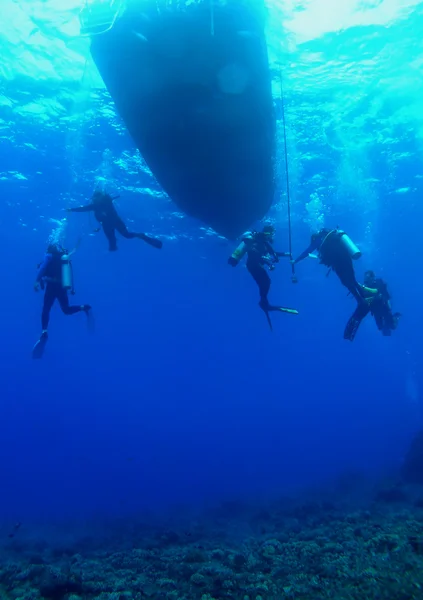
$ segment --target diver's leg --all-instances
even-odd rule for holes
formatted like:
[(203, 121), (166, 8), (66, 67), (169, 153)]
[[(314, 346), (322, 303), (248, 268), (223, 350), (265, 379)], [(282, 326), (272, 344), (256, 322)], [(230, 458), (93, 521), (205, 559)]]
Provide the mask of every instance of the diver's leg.
[(67, 292), (65, 289), (61, 288), (60, 292), (58, 292), (57, 296), (62, 312), (66, 315), (72, 315), (77, 313), (83, 311), (87, 313), (91, 309), (91, 305), (69, 305), (69, 300)]
[(359, 304), (362, 304), (365, 300), (362, 295), (361, 289), (356, 279), (356, 278), (352, 261), (350, 257), (348, 257), (338, 263), (333, 265), (333, 269), (337, 275), (341, 282), (348, 290), (352, 294)]
[(260, 305), (263, 307), (269, 307), (268, 297), (269, 289), (270, 291), (271, 280), (268, 274), (262, 265), (257, 262), (253, 261), (247, 261), (247, 268), (250, 273), (257, 284), (259, 288), (260, 298)]
[(377, 328), (378, 328), (381, 332), (384, 327), (384, 319), (382, 315), (378, 313), (373, 313), (373, 314)]
[(140, 236), (141, 234), (136, 233), (128, 231), (128, 230), (125, 224), (122, 219), (118, 218), (114, 220), (114, 229), (119, 232), (120, 235), (127, 239), (132, 239)]
[(43, 307), (42, 312), (41, 322), (42, 326), (42, 334), (47, 334), (48, 327), (50, 314), (51, 309), (56, 299), (56, 290), (55, 285), (51, 283), (47, 283), (44, 295)]
[(53, 305), (56, 299), (56, 286), (51, 283), (47, 283), (44, 295), (41, 320), (42, 330), (40, 337), (35, 344), (32, 351), (32, 359), (41, 359), (48, 340), (48, 328), (50, 312)]
[(53, 283), (47, 283), (44, 295), (41, 321), (42, 327), (42, 332), (39, 339), (35, 344), (32, 351), (32, 359), (41, 359), (48, 340), (48, 332), (47, 330), (49, 322), (50, 311), (57, 297), (57, 285)]
[(395, 318), (391, 310), (386, 307), (386, 312), (384, 316), (385, 323), (387, 327), (391, 330), (395, 329), (397, 324), (395, 320)]
[(116, 251), (117, 249), (117, 243), (114, 224), (107, 222), (103, 222), (102, 224), (104, 233), (109, 243), (109, 251)]
[(137, 238), (142, 240), (154, 247), (160, 249), (162, 248), (162, 243), (160, 239), (150, 237), (144, 233), (130, 232), (127, 228), (123, 221), (119, 218), (115, 223), (115, 228), (121, 235), (127, 239)]
[(380, 314), (374, 316), (379, 330), (382, 331), (383, 336), (390, 336), (392, 331), (396, 328), (396, 325), (394, 317), (389, 307), (385, 302), (381, 308)]
[(352, 342), (354, 339), (360, 325), (362, 321), (369, 312), (370, 308), (366, 304), (360, 303), (357, 307), (353, 314), (348, 321), (344, 331), (344, 338)]
[(383, 335), (390, 335), (391, 325), (393, 325), (393, 316), (388, 304), (384, 301), (380, 295), (377, 295), (372, 301), (370, 307), (373, 316), (375, 320), (376, 325), (379, 331), (381, 331)]

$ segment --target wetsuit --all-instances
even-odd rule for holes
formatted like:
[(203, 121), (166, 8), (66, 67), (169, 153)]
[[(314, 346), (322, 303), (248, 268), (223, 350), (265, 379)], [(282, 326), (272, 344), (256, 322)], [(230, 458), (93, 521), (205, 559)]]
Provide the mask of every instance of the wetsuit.
[(294, 265), (299, 262), (315, 251), (319, 251), (320, 262), (335, 272), (342, 283), (354, 297), (360, 305), (364, 301), (362, 289), (359, 283), (357, 282), (351, 257), (341, 241), (341, 236), (337, 230), (322, 229), (319, 233), (312, 237), (309, 247), (294, 261)]
[(392, 331), (396, 329), (401, 315), (398, 312), (393, 314), (390, 301), (390, 295), (387, 288), (387, 284), (380, 278), (376, 278), (371, 281), (367, 282), (371, 287), (361, 286), (363, 296), (372, 300), (368, 303), (359, 305), (349, 320), (344, 332), (344, 338), (353, 341), (360, 325), (369, 312), (373, 315), (378, 329), (385, 336), (390, 336)]
[[(269, 303), (268, 299), (268, 295), (270, 288), (271, 280), (265, 268), (265, 265), (272, 270), (277, 262), (279, 261), (279, 257), (286, 256), (289, 254), (275, 251), (269, 241), (267, 241), (265, 234), (256, 232), (245, 235), (241, 240), (246, 244), (247, 252), (247, 260), (246, 265), (249, 272), (257, 284), (259, 289), (260, 297), (260, 306), (268, 310), (272, 308)], [(228, 263), (236, 266), (237, 262), (233, 263), (231, 258)]]
[(143, 233), (130, 232), (123, 221), (118, 214), (113, 204), (113, 200), (109, 195), (105, 194), (104, 196), (92, 203), (84, 206), (71, 208), (68, 210), (71, 212), (94, 212), (95, 219), (101, 224), (104, 232), (109, 242), (109, 251), (117, 251), (116, 230), (125, 238), (130, 239), (137, 238), (147, 242), (157, 248), (162, 248), (162, 242)]
[(388, 291), (387, 284), (380, 278), (375, 278), (371, 285), (377, 290), (377, 294), (372, 302), (370, 308), (372, 314), (375, 320), (377, 326), (384, 336), (390, 336), (392, 331), (396, 329), (400, 315), (400, 313), (392, 313), (391, 301), (391, 297)]
[(36, 282), (40, 284), (41, 288), (45, 290), (42, 314), (42, 329), (45, 333), (48, 327), (51, 308), (57, 299), (64, 314), (71, 315), (83, 311), (88, 312), (90, 305), (69, 305), (69, 302), (67, 290), (62, 287), (61, 258), (61, 254), (55, 254), (47, 253), (42, 263), (39, 268), (36, 278)]

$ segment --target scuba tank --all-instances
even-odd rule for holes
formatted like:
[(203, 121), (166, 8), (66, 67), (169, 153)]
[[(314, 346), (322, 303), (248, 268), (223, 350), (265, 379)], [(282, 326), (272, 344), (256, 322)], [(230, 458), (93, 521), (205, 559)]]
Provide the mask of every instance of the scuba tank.
[(354, 260), (358, 259), (363, 255), (359, 249), (347, 234), (343, 230), (338, 230), (338, 234), (340, 238), (341, 242), (344, 247), (348, 252), (349, 256)]
[(337, 229), (333, 229), (326, 235), (320, 245), (319, 251), (319, 255), (321, 258), (324, 253), (326, 245), (329, 239), (333, 236), (338, 236), (341, 244), (348, 253), (348, 254), (353, 260), (357, 260), (362, 256), (361, 252), (351, 239), (343, 230)]
[(234, 251), (231, 256), (231, 264), (234, 264), (234, 266), (238, 264), (245, 254), (247, 250), (247, 246), (243, 240), (239, 245)]
[(63, 254), (61, 257), (61, 279), (62, 287), (66, 290), (73, 290), (73, 274), (71, 262), (68, 254)]
[(233, 252), (229, 260), (230, 264), (234, 266), (238, 265), (241, 259), (243, 258), (247, 251), (247, 245), (244, 240), (252, 239), (253, 236), (251, 232), (249, 232), (243, 235), (243, 240)]

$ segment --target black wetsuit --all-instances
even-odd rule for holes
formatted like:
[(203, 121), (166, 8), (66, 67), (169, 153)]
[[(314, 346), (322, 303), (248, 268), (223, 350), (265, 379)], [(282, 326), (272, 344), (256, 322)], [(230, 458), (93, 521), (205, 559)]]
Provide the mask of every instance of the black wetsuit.
[(391, 297), (388, 291), (386, 283), (381, 278), (377, 278), (367, 283), (370, 287), (361, 286), (362, 294), (365, 298), (370, 299), (370, 303), (360, 304), (350, 318), (346, 326), (344, 333), (344, 338), (353, 341), (360, 325), (363, 319), (371, 312), (375, 320), (378, 329), (385, 336), (390, 336), (392, 331), (397, 328), (400, 314), (398, 313), (393, 314), (390, 301)]
[(297, 263), (305, 258), (312, 252), (319, 251), (320, 262), (334, 271), (342, 283), (354, 297), (360, 305), (364, 300), (361, 287), (356, 278), (352, 259), (347, 250), (341, 241), (341, 236), (337, 230), (322, 229), (312, 240), (310, 246), (294, 261)]
[(399, 313), (392, 313), (391, 301), (391, 297), (388, 291), (387, 284), (380, 278), (376, 278), (371, 285), (376, 289), (378, 293), (370, 305), (370, 309), (379, 330), (386, 336), (390, 336), (392, 331), (395, 330), (398, 324), (398, 320), (400, 315)]
[(260, 303), (263, 308), (270, 307), (268, 299), (268, 295), (271, 284), (271, 280), (269, 275), (265, 268), (267, 266), (272, 269), (281, 256), (286, 256), (286, 253), (276, 252), (263, 233), (254, 233), (249, 236), (244, 237), (243, 240), (247, 247), (247, 258), (246, 265), (249, 272), (257, 284), (259, 289), (260, 297)]
[(109, 242), (109, 251), (117, 251), (117, 243), (115, 231), (117, 231), (125, 238), (130, 239), (137, 238), (146, 241), (152, 240), (143, 233), (130, 232), (123, 221), (118, 214), (113, 204), (112, 197), (106, 196), (100, 200), (84, 206), (68, 209), (72, 212), (93, 212), (96, 219), (102, 226), (104, 232)]
[(57, 299), (64, 314), (71, 315), (83, 311), (87, 312), (90, 307), (87, 305), (70, 305), (67, 290), (62, 287), (61, 278), (62, 278), (61, 269), (62, 267), (60, 254), (53, 254), (47, 253), (38, 271), (36, 280), (45, 290), (43, 307), (41, 320), (42, 324), (42, 330), (46, 331), (48, 327), (51, 308)]

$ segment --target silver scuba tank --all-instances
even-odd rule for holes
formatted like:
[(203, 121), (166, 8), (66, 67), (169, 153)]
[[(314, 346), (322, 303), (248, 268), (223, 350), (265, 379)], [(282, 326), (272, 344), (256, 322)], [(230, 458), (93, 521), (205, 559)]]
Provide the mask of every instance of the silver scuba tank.
[(362, 256), (362, 252), (359, 249), (347, 234), (343, 230), (338, 230), (338, 234), (340, 238), (341, 242), (344, 247), (348, 252), (349, 256), (354, 260), (358, 259)]
[(67, 290), (73, 290), (73, 276), (71, 262), (69, 256), (65, 253), (61, 258), (61, 273), (62, 287)]

